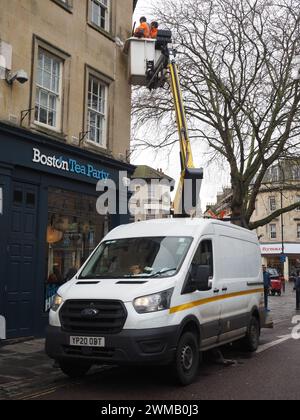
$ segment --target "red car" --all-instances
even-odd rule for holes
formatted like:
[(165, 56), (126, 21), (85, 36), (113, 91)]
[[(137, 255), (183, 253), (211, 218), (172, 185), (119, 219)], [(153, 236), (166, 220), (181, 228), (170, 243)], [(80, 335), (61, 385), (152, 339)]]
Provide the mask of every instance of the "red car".
[(275, 296), (276, 294), (279, 296), (283, 295), (282, 294), (283, 284), (284, 279), (275, 268), (268, 268), (267, 271), (270, 275), (271, 279), (271, 284), (270, 295)]

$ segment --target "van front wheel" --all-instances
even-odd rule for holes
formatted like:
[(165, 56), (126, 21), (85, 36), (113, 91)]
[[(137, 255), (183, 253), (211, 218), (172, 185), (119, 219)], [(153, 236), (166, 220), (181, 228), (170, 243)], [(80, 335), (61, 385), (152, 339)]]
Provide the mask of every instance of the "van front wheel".
[(184, 386), (188, 385), (194, 382), (198, 372), (200, 355), (199, 357), (199, 348), (197, 336), (191, 332), (185, 332), (181, 337), (178, 344), (174, 365), (175, 369), (174, 370), (177, 382)]

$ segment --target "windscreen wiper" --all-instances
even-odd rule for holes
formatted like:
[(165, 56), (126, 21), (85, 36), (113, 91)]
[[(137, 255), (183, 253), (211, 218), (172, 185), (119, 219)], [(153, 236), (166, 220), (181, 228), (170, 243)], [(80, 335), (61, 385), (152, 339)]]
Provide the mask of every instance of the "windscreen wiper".
[(146, 277), (149, 278), (154, 278), (159, 276), (163, 274), (165, 274), (171, 271), (177, 271), (177, 267), (175, 268), (164, 269), (154, 273)]

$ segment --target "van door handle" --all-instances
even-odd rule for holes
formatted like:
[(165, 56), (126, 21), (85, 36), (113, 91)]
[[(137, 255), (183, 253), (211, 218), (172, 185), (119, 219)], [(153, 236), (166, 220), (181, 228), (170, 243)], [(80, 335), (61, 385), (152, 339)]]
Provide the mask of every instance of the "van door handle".
[(228, 290), (227, 286), (226, 288), (225, 286), (222, 290), (222, 292), (227, 292)]
[(220, 289), (214, 289), (214, 293), (216, 294), (220, 292)]

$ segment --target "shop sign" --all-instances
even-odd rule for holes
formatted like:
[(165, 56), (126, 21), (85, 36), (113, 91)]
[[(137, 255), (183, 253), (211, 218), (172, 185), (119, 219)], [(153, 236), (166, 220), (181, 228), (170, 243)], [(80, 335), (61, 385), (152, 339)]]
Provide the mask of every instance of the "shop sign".
[[(273, 255), (282, 256), (283, 254), (283, 249), (281, 244), (264, 244), (266, 245), (261, 244), (261, 251), (262, 255)], [(285, 258), (288, 255), (292, 254), (296, 255), (300, 255), (300, 243), (285, 243), (284, 246), (284, 254)]]
[(268, 245), (266, 246), (261, 246), (262, 255), (263, 254), (282, 254), (282, 246), (274, 246)]
[(94, 179), (98, 181), (101, 180), (107, 180), (110, 178), (110, 174), (107, 172), (94, 167), (94, 165), (90, 164), (84, 164), (72, 158), (66, 158), (63, 156), (59, 156), (42, 154), (40, 150), (36, 148), (33, 148), (33, 157), (32, 162), (38, 164), (52, 168), (57, 169), (64, 172), (72, 173)]

